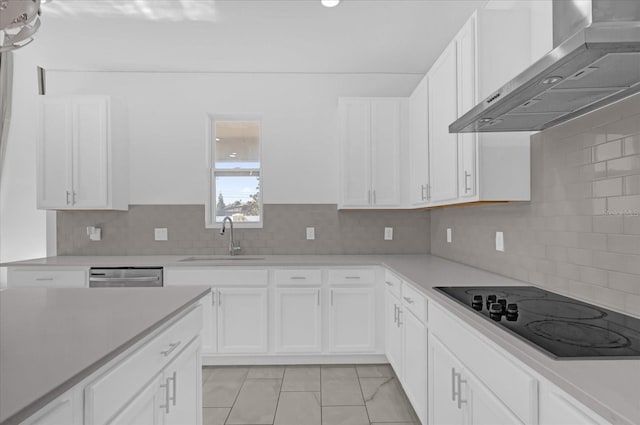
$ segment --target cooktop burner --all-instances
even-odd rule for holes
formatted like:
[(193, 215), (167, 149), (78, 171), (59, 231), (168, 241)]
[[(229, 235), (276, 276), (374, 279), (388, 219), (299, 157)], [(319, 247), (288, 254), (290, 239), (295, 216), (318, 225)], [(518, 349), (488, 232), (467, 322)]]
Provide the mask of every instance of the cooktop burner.
[(640, 319), (635, 318), (550, 292), (533, 286), (512, 287), (437, 287), (437, 289), (487, 319), (555, 358), (562, 359), (612, 359), (640, 359)]

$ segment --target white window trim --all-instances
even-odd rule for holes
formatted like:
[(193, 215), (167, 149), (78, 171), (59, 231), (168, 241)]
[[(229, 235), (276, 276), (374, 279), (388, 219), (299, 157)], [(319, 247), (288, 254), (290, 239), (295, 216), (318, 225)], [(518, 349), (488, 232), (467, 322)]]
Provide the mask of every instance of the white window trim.
[[(260, 195), (259, 199), (260, 213), (260, 222), (234, 222), (234, 228), (263, 228), (264, 220), (264, 212), (263, 203), (264, 185), (262, 159), (262, 147), (263, 143), (262, 132), (262, 116), (258, 114), (218, 114), (208, 113), (206, 121), (206, 165), (207, 171), (205, 212), (205, 228), (213, 228), (218, 229), (222, 227), (222, 223), (217, 223), (212, 213), (215, 209), (216, 197), (215, 195), (216, 191), (214, 174), (215, 168), (215, 121), (251, 121), (258, 122), (260, 126), (259, 155)], [(242, 171), (252, 171), (248, 169)]]

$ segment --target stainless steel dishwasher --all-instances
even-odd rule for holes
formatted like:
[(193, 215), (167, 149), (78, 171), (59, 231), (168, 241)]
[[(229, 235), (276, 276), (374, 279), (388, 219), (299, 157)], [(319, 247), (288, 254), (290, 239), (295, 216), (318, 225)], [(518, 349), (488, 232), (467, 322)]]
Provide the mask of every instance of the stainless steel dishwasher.
[(90, 268), (89, 285), (90, 288), (106, 287), (163, 287), (163, 267), (157, 267), (143, 268), (135, 267), (118, 267), (114, 268)]

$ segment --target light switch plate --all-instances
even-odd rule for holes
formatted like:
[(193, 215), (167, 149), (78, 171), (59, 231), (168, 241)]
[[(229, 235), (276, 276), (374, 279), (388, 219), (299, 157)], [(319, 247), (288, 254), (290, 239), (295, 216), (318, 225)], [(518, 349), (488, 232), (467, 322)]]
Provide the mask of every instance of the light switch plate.
[(499, 251), (504, 252), (504, 237), (503, 232), (499, 231), (497, 232), (496, 233), (496, 251)]
[(393, 240), (393, 228), (391, 227), (385, 227), (384, 232), (384, 240)]
[(451, 228), (447, 228), (446, 231), (446, 237), (447, 243), (452, 243), (452, 230)]
[(313, 227), (307, 227), (306, 230), (306, 239), (309, 240), (315, 240), (315, 228)]
[(154, 232), (155, 240), (158, 241), (167, 241), (168, 239), (168, 232), (167, 228), (155, 228)]

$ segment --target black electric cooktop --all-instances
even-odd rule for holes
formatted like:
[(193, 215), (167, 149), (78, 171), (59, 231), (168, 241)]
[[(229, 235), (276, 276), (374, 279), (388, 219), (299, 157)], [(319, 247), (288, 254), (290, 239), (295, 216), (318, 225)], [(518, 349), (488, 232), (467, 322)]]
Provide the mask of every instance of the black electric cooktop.
[(530, 286), (510, 286), (508, 287), (437, 287), (437, 289), (483, 317), (524, 340), (553, 358), (562, 359), (640, 359), (640, 319), (629, 316)]

